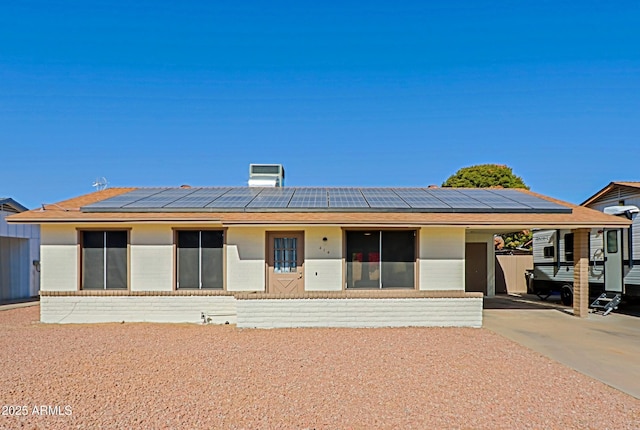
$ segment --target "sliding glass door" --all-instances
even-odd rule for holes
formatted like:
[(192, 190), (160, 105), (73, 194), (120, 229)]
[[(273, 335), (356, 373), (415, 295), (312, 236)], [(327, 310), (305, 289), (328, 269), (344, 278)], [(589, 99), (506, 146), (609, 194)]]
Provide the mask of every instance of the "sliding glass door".
[(370, 231), (347, 231), (346, 237), (347, 288), (415, 288), (416, 232), (413, 230), (372, 230)]

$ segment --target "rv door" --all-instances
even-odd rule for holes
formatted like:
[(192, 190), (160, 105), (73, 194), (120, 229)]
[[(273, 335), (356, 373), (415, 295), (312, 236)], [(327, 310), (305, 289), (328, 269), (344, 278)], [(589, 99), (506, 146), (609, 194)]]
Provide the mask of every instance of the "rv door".
[(604, 263), (605, 291), (622, 293), (623, 289), (622, 262), (622, 252), (621, 229), (606, 229), (604, 232)]

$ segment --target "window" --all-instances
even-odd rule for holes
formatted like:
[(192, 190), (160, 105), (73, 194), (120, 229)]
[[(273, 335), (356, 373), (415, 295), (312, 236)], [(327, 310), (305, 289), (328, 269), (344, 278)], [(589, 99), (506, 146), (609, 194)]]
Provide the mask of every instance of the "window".
[(574, 235), (573, 233), (569, 233), (564, 235), (564, 249), (565, 261), (569, 262), (574, 260)]
[(347, 262), (347, 288), (414, 288), (415, 280), (415, 253), (416, 231), (376, 231), (347, 231), (346, 236)]
[(124, 231), (81, 231), (82, 289), (127, 289), (127, 254), (128, 232)]
[(290, 238), (284, 237), (274, 238), (274, 273), (292, 273), (297, 272), (297, 238), (295, 237)]
[(177, 238), (177, 289), (223, 289), (223, 231), (213, 230), (185, 230), (176, 232)]
[(618, 251), (618, 237), (617, 230), (607, 230), (606, 235), (606, 241), (607, 253), (617, 253)]
[(554, 247), (552, 246), (548, 246), (543, 248), (543, 254), (545, 258), (553, 258), (555, 253), (554, 252)]

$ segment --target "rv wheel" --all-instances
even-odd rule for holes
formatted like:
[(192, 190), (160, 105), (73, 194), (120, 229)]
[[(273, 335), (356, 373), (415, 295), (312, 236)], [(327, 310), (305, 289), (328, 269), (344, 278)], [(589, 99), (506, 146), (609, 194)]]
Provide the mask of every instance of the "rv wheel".
[(571, 285), (570, 284), (566, 284), (561, 287), (560, 294), (563, 305), (568, 306), (572, 306), (573, 302), (573, 290)]

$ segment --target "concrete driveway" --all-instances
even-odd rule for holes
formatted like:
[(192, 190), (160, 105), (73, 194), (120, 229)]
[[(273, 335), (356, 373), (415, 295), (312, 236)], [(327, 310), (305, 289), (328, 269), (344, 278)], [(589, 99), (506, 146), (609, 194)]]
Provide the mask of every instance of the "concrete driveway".
[(640, 318), (635, 308), (620, 309), (624, 314), (617, 311), (606, 316), (592, 313), (586, 318), (582, 319), (571, 316), (571, 311), (552, 298), (547, 302), (542, 302), (536, 298), (518, 298), (506, 296), (497, 296), (493, 298), (485, 298), (485, 305), (483, 327), (495, 332), (567, 366), (640, 399)]

